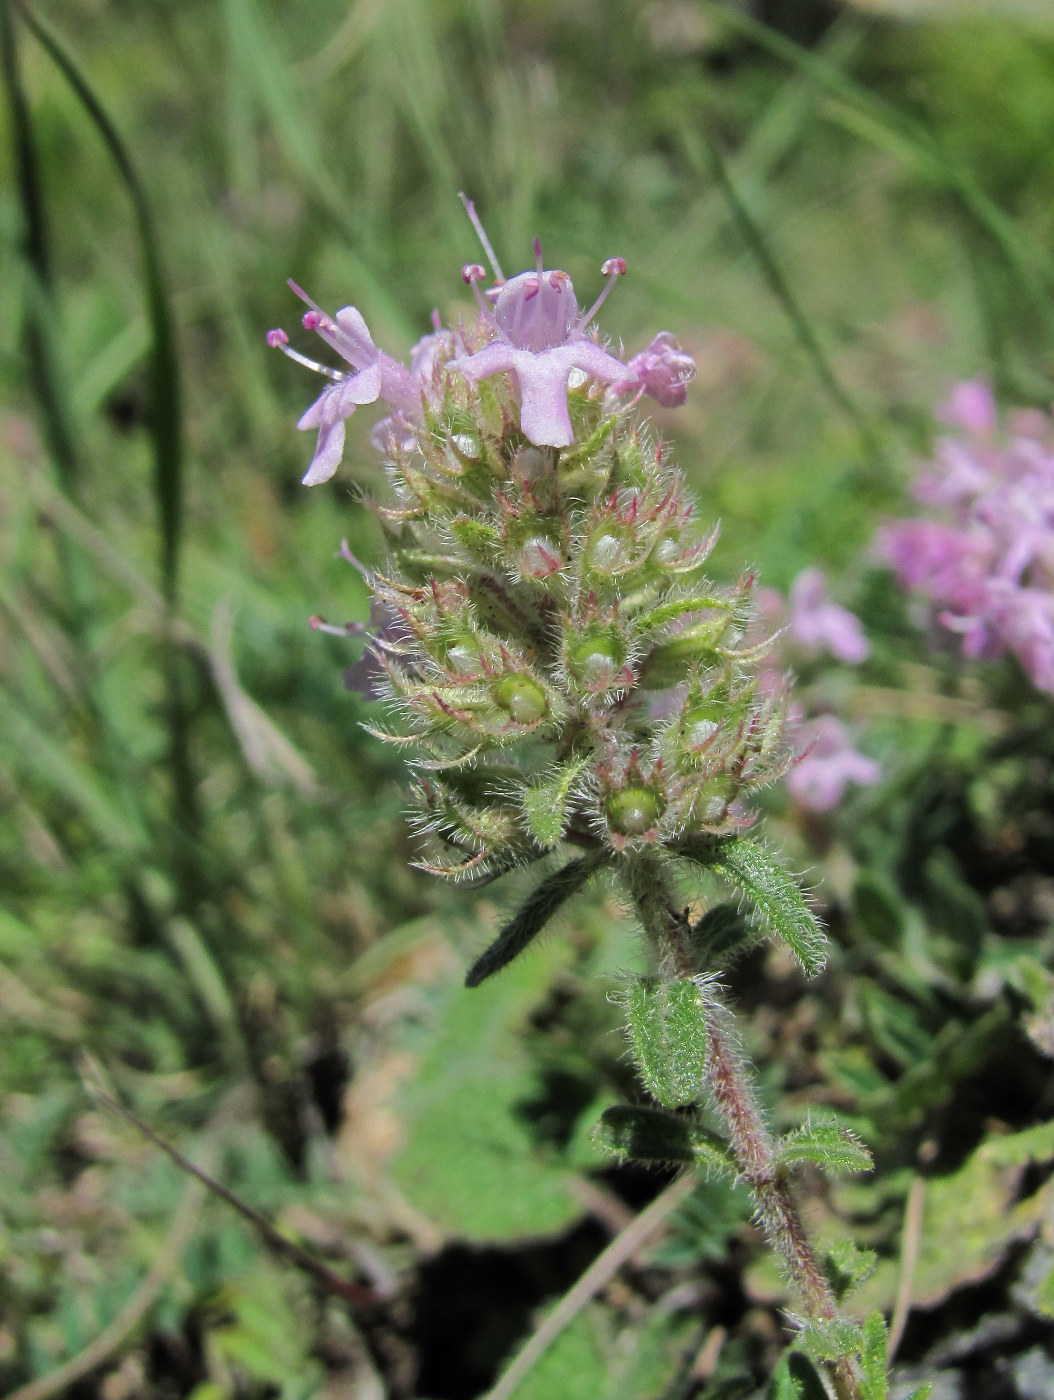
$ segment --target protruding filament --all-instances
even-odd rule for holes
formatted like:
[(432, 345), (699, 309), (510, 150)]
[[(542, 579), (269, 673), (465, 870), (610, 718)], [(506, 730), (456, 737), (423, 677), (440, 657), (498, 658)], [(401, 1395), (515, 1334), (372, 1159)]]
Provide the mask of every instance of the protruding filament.
[(533, 249), (535, 254), (536, 264), (536, 270), (540, 280), (543, 270), (543, 258), (540, 238), (536, 235), (533, 241)]
[(505, 283), (505, 278), (488, 237), (473, 203), (464, 192), (459, 192), (459, 197), (475, 230), (493, 271), (496, 282)]
[(595, 317), (619, 277), (625, 275), (628, 266), (624, 258), (618, 257), (607, 259), (602, 266), (601, 271), (608, 279), (598, 298), (588, 312), (584, 315), (579, 323), (579, 329), (583, 330)]
[(334, 381), (339, 381), (347, 377), (344, 373), (305, 356), (290, 346), (286, 332), (280, 328), (275, 328), (267, 333), (267, 342), (270, 347), (279, 349), (289, 358), (305, 367)]
[(287, 284), (298, 298), (303, 301), (314, 311), (323, 317), (325, 314), (315, 301), (297, 284), (291, 279), (287, 279)]

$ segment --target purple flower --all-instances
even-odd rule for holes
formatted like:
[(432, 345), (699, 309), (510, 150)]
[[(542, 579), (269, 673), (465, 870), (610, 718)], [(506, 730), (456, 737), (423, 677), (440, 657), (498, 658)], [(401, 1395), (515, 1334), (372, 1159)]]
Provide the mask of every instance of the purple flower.
[(819, 568), (808, 568), (798, 575), (791, 587), (789, 598), (790, 614), (787, 629), (790, 639), (805, 651), (816, 653), (825, 650), (841, 661), (857, 665), (868, 657), (871, 649), (858, 618), (846, 609), (828, 600), (825, 575)]
[(944, 516), (943, 520), (920, 518), (890, 523), (878, 535), (879, 548), (905, 586), (918, 590), (940, 607), (939, 623), (960, 637), (967, 656), (993, 658), (1012, 651), (1037, 687), (1054, 694), (1054, 432), (1049, 418), (1033, 411), (1011, 415), (1007, 431), (1000, 435), (990, 388), (978, 380), (957, 386), (940, 415), (960, 433), (937, 441), (934, 465), (920, 476), (915, 495)]
[(333, 476), (342, 457), (345, 437), (345, 422), (357, 407), (384, 399), (394, 408), (396, 415), (408, 421), (417, 421), (421, 415), (421, 391), (417, 380), (405, 367), (376, 348), (362, 314), (353, 306), (344, 307), (331, 318), (293, 283), (289, 285), (312, 309), (302, 318), (305, 328), (315, 332), (352, 367), (353, 373), (335, 370), (305, 357), (288, 347), (288, 336), (280, 329), (268, 332), (268, 344), (333, 381), (302, 416), (297, 425), (301, 430), (319, 430), (313, 459), (302, 481), (306, 485), (320, 484)]
[(977, 437), (991, 437), (997, 425), (996, 405), (990, 385), (984, 380), (976, 379), (961, 382), (954, 386), (948, 399), (938, 410), (938, 419), (950, 426), (960, 428)]
[(634, 387), (651, 396), (664, 408), (679, 407), (685, 402), (688, 383), (696, 374), (696, 365), (692, 357), (682, 350), (675, 338), (668, 332), (660, 332), (647, 348), (630, 359), (627, 368), (634, 377)]
[(787, 787), (794, 802), (800, 807), (817, 812), (828, 812), (840, 803), (849, 784), (870, 785), (878, 781), (881, 771), (878, 763), (853, 749), (847, 729), (834, 715), (824, 714), (804, 724), (798, 738), (809, 746), (792, 768), (787, 778)]
[[(410, 374), (417, 382), (423, 401), (434, 404), (441, 395), (440, 371), (457, 350), (459, 342), (454, 332), (441, 328), (437, 313), (433, 312), (434, 331), (421, 338), (410, 350)], [(391, 452), (393, 444), (403, 451), (410, 452), (416, 447), (416, 433), (420, 425), (420, 413), (412, 419), (397, 412), (378, 421), (371, 432), (371, 444), (382, 453)]]
[(535, 446), (568, 447), (574, 440), (567, 399), (571, 371), (578, 371), (604, 383), (629, 386), (635, 378), (629, 369), (585, 334), (585, 328), (594, 317), (615, 279), (626, 271), (623, 259), (610, 259), (602, 269), (610, 280), (594, 306), (584, 316), (580, 313), (570, 278), (564, 271), (543, 269), (540, 247), (536, 239), (537, 269), (522, 273), (501, 284), (491, 309), (476, 286), (486, 271), (478, 264), (467, 265), (462, 275), (477, 293), (482, 319), (497, 336), (474, 353), (449, 360), (449, 367), (474, 380), (507, 371), (515, 376), (521, 395), (521, 430)]

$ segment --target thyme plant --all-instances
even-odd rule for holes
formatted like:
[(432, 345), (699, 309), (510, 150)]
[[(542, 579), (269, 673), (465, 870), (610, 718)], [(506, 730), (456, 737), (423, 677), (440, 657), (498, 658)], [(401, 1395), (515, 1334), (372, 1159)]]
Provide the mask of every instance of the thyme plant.
[[(762, 1116), (731, 1011), (722, 997), (721, 972), (743, 940), (766, 933), (786, 941), (809, 977), (823, 968), (825, 936), (797, 884), (755, 834), (750, 796), (786, 773), (793, 757), (785, 732), (789, 686), (762, 684), (763, 643), (751, 641), (753, 574), (721, 589), (704, 576), (716, 532), (700, 522), (667, 449), (637, 418), (644, 395), (667, 407), (682, 403), (695, 365), (668, 333), (625, 362), (600, 341), (593, 318), (626, 264), (614, 257), (602, 266), (608, 281), (593, 307), (582, 313), (567, 273), (546, 269), (536, 240), (536, 267), (506, 280), (470, 202), (464, 201), (494, 273), (471, 263), (461, 273), (475, 295), (475, 311), (452, 330), (439, 324), (412, 350), (408, 368), (379, 350), (354, 306), (330, 315), (309, 300), (304, 322), (349, 368), (330, 369), (292, 350), (285, 331), (271, 331), (270, 342), (331, 381), (298, 424), (319, 433), (306, 484), (328, 480), (340, 465), (346, 420), (359, 406), (381, 400), (390, 408), (372, 436), (387, 461), (393, 499), (374, 505), (387, 533), (391, 559), (383, 571), (365, 571), (375, 601), (369, 651), (376, 686), (398, 718), (381, 736), (407, 751), (426, 853), (420, 865), (447, 880), (479, 883), (557, 855), (559, 859), (467, 973), (470, 988), (498, 972), (533, 941), (560, 907), (602, 871), (615, 875), (653, 951), (653, 974), (627, 982), (621, 996), (632, 1053), (654, 1105), (610, 1109), (598, 1131), (603, 1143), (626, 1158), (700, 1165), (740, 1177), (752, 1191), (758, 1221), (798, 1294), (800, 1345), (819, 1362), (813, 1381), (845, 1400), (880, 1400), (886, 1394), (885, 1333), (881, 1317), (861, 1329), (841, 1313), (840, 1298), (865, 1259), (849, 1245), (834, 1260), (818, 1257), (795, 1204), (792, 1169), (805, 1160), (829, 1170), (864, 1170), (871, 1160), (863, 1146), (834, 1121), (814, 1122), (777, 1140)], [(686, 868), (707, 873), (737, 892), (750, 915), (719, 902), (694, 922), (682, 905), (677, 882)]]

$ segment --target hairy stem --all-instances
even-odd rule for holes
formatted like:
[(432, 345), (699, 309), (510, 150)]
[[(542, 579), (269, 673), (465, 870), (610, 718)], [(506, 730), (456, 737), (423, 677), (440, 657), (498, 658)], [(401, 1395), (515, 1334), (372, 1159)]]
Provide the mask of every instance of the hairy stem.
[[(838, 1318), (837, 1304), (806, 1231), (792, 1194), (786, 1167), (780, 1163), (754, 1091), (752, 1077), (742, 1055), (731, 1014), (708, 985), (706, 1028), (708, 1052), (706, 1078), (711, 1100), (723, 1124), (743, 1178), (752, 1191), (759, 1224), (798, 1291), (806, 1318), (817, 1323)], [(663, 866), (658, 858), (647, 854), (633, 859), (626, 880), (644, 929), (657, 948), (665, 968), (676, 977), (694, 977), (697, 971), (690, 951), (687, 916), (679, 912)], [(853, 1365), (844, 1358), (830, 1365), (829, 1376), (838, 1400), (861, 1400)]]

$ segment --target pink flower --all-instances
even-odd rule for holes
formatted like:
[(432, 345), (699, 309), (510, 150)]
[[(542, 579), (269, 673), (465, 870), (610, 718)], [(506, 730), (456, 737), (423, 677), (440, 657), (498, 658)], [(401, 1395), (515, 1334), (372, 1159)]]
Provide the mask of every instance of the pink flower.
[(409, 368), (378, 349), (360, 312), (351, 305), (330, 316), (293, 283), (289, 285), (311, 308), (303, 318), (304, 328), (315, 332), (352, 367), (350, 372), (321, 364), (290, 348), (288, 335), (279, 328), (268, 333), (268, 344), (332, 381), (299, 420), (300, 429), (318, 431), (315, 451), (303, 484), (314, 485), (332, 478), (343, 454), (346, 420), (361, 406), (384, 399), (393, 411), (375, 425), (371, 440), (378, 451), (414, 451), (427, 406), (441, 400), (447, 368), (476, 381), (500, 373), (511, 374), (520, 392), (520, 428), (534, 446), (567, 447), (574, 441), (567, 396), (573, 375), (585, 376), (622, 392), (647, 392), (667, 407), (681, 403), (695, 365), (668, 333), (661, 334), (628, 366), (602, 347), (587, 330), (626, 264), (622, 258), (609, 259), (601, 270), (609, 280), (590, 310), (581, 314), (569, 276), (564, 271), (543, 269), (540, 245), (535, 239), (536, 268), (505, 280), (472, 203), (461, 196), (495, 273), (496, 286), (484, 295), (476, 284), (487, 274), (478, 263), (464, 267), (462, 275), (472, 286), (479, 306), (482, 344), (470, 354), (458, 334), (443, 329), (435, 312), (432, 331), (413, 348)]
[(791, 587), (789, 598), (790, 614), (787, 630), (790, 639), (804, 650), (815, 653), (825, 650), (843, 662), (857, 664), (865, 660), (871, 651), (858, 617), (828, 599), (825, 575), (819, 568), (808, 568), (798, 575)]
[(679, 406), (685, 402), (688, 383), (696, 373), (695, 361), (685, 352), (670, 332), (660, 332), (647, 348), (630, 359), (627, 368), (634, 377), (634, 386), (654, 398), (661, 406), (667, 408)]
[(536, 239), (537, 269), (522, 273), (501, 285), (491, 310), (475, 285), (486, 273), (478, 264), (467, 265), (462, 274), (477, 292), (483, 320), (497, 337), (475, 352), (453, 358), (448, 366), (471, 379), (482, 379), (504, 371), (514, 375), (521, 394), (521, 430), (535, 446), (568, 447), (574, 440), (567, 399), (571, 371), (578, 371), (604, 383), (630, 386), (634, 377), (629, 369), (584, 333), (614, 281), (626, 268), (622, 259), (610, 259), (602, 269), (611, 279), (589, 313), (580, 314), (570, 277), (563, 271), (543, 269), (540, 247)]
[(997, 425), (996, 406), (991, 386), (981, 378), (961, 382), (954, 386), (948, 399), (938, 410), (937, 417), (949, 426), (960, 428), (977, 437), (991, 437)]
[(879, 534), (878, 546), (905, 586), (919, 590), (939, 606), (939, 623), (960, 637), (967, 656), (993, 658), (1012, 651), (1037, 687), (1054, 694), (1054, 432), (1049, 418), (1034, 411), (1010, 415), (1009, 431), (1000, 435), (990, 388), (981, 381), (969, 381), (956, 387), (940, 416), (959, 430), (959, 435), (938, 440), (933, 467), (919, 477), (915, 495), (946, 517), (938, 520), (921, 518), (889, 523)]
[(312, 309), (302, 318), (305, 328), (315, 332), (353, 368), (351, 374), (317, 363), (289, 348), (286, 332), (276, 329), (268, 333), (268, 344), (333, 381), (302, 416), (297, 425), (301, 430), (318, 429), (315, 452), (302, 484), (317, 485), (331, 478), (340, 464), (345, 438), (345, 422), (358, 407), (384, 398), (401, 417), (413, 422), (421, 417), (421, 390), (411, 371), (376, 348), (362, 314), (353, 306), (344, 307), (331, 318), (292, 282), (293, 289)]
[(809, 745), (787, 776), (787, 788), (794, 802), (801, 807), (816, 812), (828, 812), (840, 803), (849, 784), (870, 785), (878, 781), (881, 771), (878, 763), (853, 749), (847, 729), (834, 715), (825, 714), (805, 723), (799, 733), (799, 739)]

